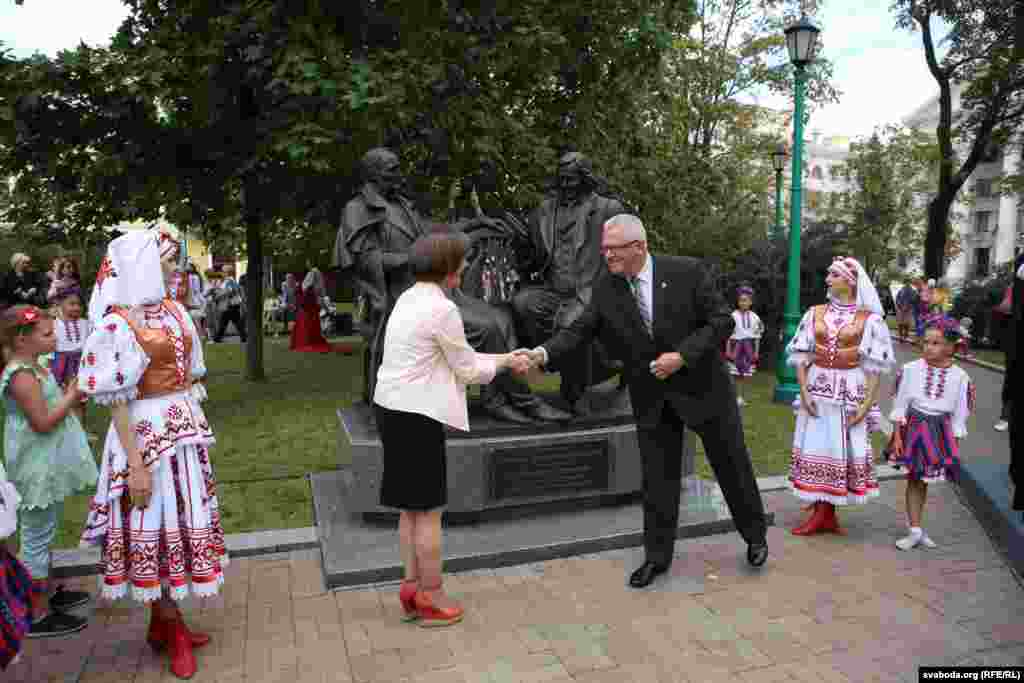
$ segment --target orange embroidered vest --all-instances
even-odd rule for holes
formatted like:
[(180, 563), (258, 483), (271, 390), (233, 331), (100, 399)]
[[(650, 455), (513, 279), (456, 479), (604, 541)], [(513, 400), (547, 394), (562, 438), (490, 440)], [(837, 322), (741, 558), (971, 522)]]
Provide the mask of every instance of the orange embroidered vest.
[(165, 302), (165, 308), (175, 319), (181, 329), (185, 363), (185, 372), (183, 377), (179, 376), (175, 353), (175, 343), (164, 329), (151, 329), (138, 326), (129, 316), (127, 310), (117, 308), (115, 312), (123, 318), (133, 331), (139, 344), (151, 360), (138, 385), (139, 399), (156, 397), (186, 390), (192, 386), (191, 371), (191, 358), (192, 340), (187, 332), (187, 328), (176, 306), (168, 298)]
[(815, 306), (814, 324), (815, 340), (815, 357), (814, 364), (819, 367), (844, 370), (854, 368), (859, 365), (859, 348), (870, 312), (861, 310), (856, 312), (852, 321), (843, 327), (840, 331), (834, 348), (829, 343), (828, 330), (825, 321), (826, 305)]

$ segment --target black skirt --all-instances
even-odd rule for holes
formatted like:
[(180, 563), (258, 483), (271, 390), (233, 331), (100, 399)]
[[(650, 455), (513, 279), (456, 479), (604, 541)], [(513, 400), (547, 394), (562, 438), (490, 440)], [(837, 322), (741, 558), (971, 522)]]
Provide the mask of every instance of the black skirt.
[(374, 403), (377, 424), (383, 447), (383, 468), (380, 499), (380, 505), (406, 510), (423, 511), (435, 509), (447, 505), (447, 489), (445, 431), (442, 423), (422, 414), (390, 410)]

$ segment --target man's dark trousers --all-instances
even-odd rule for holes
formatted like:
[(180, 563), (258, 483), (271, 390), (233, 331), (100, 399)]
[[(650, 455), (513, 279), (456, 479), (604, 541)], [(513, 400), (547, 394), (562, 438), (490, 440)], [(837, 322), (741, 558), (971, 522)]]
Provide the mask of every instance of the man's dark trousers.
[(739, 411), (735, 403), (718, 415), (695, 425), (685, 425), (669, 401), (664, 403), (662, 417), (654, 427), (637, 427), (637, 434), (643, 465), (645, 552), (647, 560), (661, 566), (668, 566), (672, 561), (678, 523), (681, 485), (682, 455), (684, 430), (687, 426), (699, 436), (738, 530), (748, 544), (765, 542), (766, 525), (763, 504), (756, 486), (756, 480), (745, 445)]

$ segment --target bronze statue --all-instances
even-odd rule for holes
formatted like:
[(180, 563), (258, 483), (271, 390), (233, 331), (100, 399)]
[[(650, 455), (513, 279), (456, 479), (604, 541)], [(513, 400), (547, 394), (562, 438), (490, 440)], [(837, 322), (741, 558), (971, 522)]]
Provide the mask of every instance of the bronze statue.
[[(404, 184), (397, 155), (389, 149), (377, 148), (365, 153), (361, 164), (364, 183), (355, 197), (345, 207), (334, 250), (334, 267), (352, 272), (359, 295), (357, 316), (360, 332), (369, 342), (364, 370), (366, 384), (363, 398), (370, 401), (382, 350), (383, 332), (387, 315), (399, 295), (414, 282), (407, 255), (409, 247), (427, 230), (427, 225), (403, 192)], [(505, 353), (519, 347), (510, 310), (490, 304), (459, 291), (453, 291), (450, 296), (459, 307), (468, 341), (476, 350), (486, 353)], [(484, 409), (495, 418), (528, 425), (536, 420), (567, 421), (571, 416), (550, 406), (532, 393), (524, 381), (510, 373), (503, 373), (481, 390)], [(456, 228), (466, 230), (490, 224), (486, 219), (461, 222)]]
[[(600, 183), (594, 174), (589, 160), (582, 154), (575, 152), (563, 155), (559, 161), (556, 194), (543, 201), (530, 217), (528, 224), (531, 248), (525, 258), (524, 269), (538, 273), (539, 282), (519, 290), (512, 301), (522, 335), (530, 346), (539, 344), (570, 325), (589, 303), (593, 284), (607, 268), (600, 248), (603, 224), (615, 215), (627, 212), (621, 202), (598, 193)], [(579, 355), (556, 369), (561, 373), (561, 394), (578, 413), (586, 410), (581, 400), (587, 387), (614, 375), (614, 364), (597, 345), (590, 353)]]

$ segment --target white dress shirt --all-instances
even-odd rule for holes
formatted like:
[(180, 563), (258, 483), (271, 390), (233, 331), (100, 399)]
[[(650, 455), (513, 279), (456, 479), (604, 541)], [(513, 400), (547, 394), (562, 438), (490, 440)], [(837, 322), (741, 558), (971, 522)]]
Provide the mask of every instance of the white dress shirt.
[(421, 414), (463, 431), (469, 431), (466, 385), (491, 383), (497, 372), (497, 355), (476, 353), (467, 342), (461, 316), (455, 303), (448, 299), (441, 287), (432, 283), (418, 282), (399, 296), (388, 320), (384, 338), (384, 351), (373, 399), (376, 404), (388, 409)]

